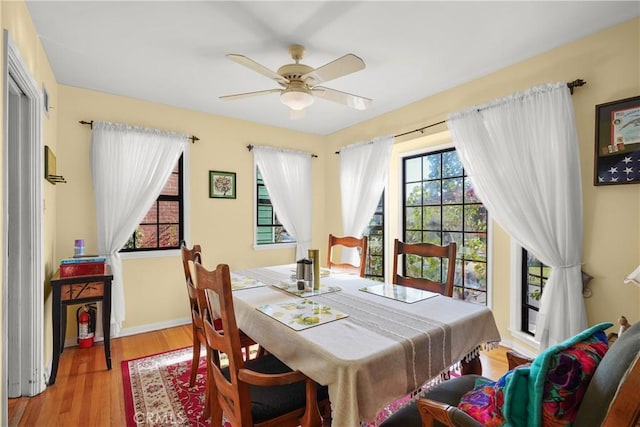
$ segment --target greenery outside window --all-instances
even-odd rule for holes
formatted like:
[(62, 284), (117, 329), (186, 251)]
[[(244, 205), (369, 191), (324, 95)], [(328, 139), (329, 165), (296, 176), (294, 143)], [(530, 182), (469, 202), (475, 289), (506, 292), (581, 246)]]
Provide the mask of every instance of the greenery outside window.
[(521, 328), (522, 332), (535, 336), (537, 316), (539, 310), (540, 301), (546, 283), (551, 273), (551, 268), (540, 261), (523, 247), (522, 252), (522, 288), (521, 317), (522, 315)]
[[(442, 245), (455, 241), (458, 249), (453, 297), (484, 305), (487, 303), (487, 276), (488, 254), (487, 248), (488, 216), (486, 209), (476, 196), (473, 187), (462, 166), (455, 149), (452, 148), (403, 158), (403, 241), (407, 243), (418, 243), (423, 242)], [(403, 267), (405, 275), (442, 281), (447, 268), (446, 261), (429, 260), (423, 263), (422, 258), (407, 256)]]
[(183, 168), (183, 156), (181, 156), (160, 194), (152, 206), (120, 252), (140, 252), (179, 249), (180, 242), (184, 237), (184, 199)]
[(366, 264), (365, 277), (380, 281), (384, 281), (384, 261), (385, 257), (384, 234), (384, 192), (383, 192), (375, 212), (364, 234), (368, 237), (367, 257)]
[(266, 245), (290, 243), (295, 243), (295, 239), (288, 233), (278, 219), (272, 204), (269, 194), (265, 185), (259, 169), (256, 166), (256, 245)]

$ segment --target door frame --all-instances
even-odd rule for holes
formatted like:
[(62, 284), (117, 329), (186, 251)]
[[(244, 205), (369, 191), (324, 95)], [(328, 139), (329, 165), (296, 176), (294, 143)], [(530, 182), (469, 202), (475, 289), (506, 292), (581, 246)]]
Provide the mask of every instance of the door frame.
[(14, 351), (7, 347), (9, 330), (7, 317), (9, 301), (8, 264), (8, 189), (10, 184), (8, 173), (8, 84), (10, 74), (25, 95), (27, 105), (25, 142), (27, 143), (24, 152), (28, 157), (27, 170), (21, 171), (20, 178), (28, 192), (25, 196), (26, 204), (22, 217), (21, 233), (29, 238), (21, 252), (21, 256), (26, 257), (23, 261), (26, 286), (23, 292), (20, 340), (21, 344), (20, 349), (22, 360), (23, 395), (33, 396), (43, 391), (46, 386), (43, 345), (44, 287), (44, 268), (42, 260), (43, 248), (43, 203), (42, 180), (43, 168), (42, 119), (42, 94), (8, 31), (3, 30), (3, 111), (2, 184), (3, 188), (2, 217), (3, 236), (0, 255), (2, 259), (2, 315), (1, 324), (2, 346), (2, 420), (6, 421), (8, 416), (7, 393), (8, 351)]

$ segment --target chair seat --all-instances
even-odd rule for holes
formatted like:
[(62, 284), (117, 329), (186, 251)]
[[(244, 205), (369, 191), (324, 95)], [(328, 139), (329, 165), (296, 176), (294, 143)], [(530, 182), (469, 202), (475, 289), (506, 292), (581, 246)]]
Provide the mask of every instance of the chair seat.
[[(258, 423), (272, 419), (305, 406), (305, 399), (306, 395), (304, 382), (297, 383), (280, 386), (274, 386), (262, 387), (250, 385), (251, 405), (252, 416), (254, 423)], [(258, 372), (268, 374), (276, 374), (289, 372), (293, 371), (288, 366), (271, 354), (268, 354), (245, 362), (245, 368)], [(317, 395), (318, 401), (328, 400), (328, 388), (325, 386), (318, 386)], [(229, 380), (229, 370), (228, 367), (222, 370), (223, 375)]]
[[(474, 387), (476, 379), (484, 377), (469, 374), (443, 382), (421, 396), (456, 407), (462, 396)], [(417, 406), (417, 401), (415, 400), (406, 406), (392, 415), (379, 426), (381, 427), (418, 427), (422, 426), (422, 421)], [(443, 425), (436, 421), (434, 426), (438, 427)], [(476, 422), (467, 425), (477, 426)]]

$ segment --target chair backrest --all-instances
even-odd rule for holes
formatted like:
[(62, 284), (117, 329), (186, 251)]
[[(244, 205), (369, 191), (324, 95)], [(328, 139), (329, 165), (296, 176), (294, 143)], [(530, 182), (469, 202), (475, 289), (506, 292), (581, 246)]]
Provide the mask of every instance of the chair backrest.
[[(352, 274), (359, 274), (361, 278), (365, 275), (368, 238), (365, 236), (358, 238), (351, 236), (338, 237), (331, 234), (330, 233), (329, 238), (327, 256), (327, 264), (328, 268)], [(341, 246), (349, 248), (359, 248), (360, 256), (360, 262), (358, 266), (348, 263), (341, 263), (332, 261), (332, 255), (334, 246)]]
[(574, 425), (578, 426), (589, 425), (610, 427), (627, 426), (636, 426), (640, 418), (640, 400), (637, 395), (640, 388), (640, 322), (638, 322), (617, 337), (619, 338), (612, 344), (597, 368), (586, 391), (582, 402), (578, 410)]
[[(395, 238), (394, 247), (393, 270), (392, 283), (416, 288), (439, 293), (443, 295), (451, 297), (453, 294), (453, 288), (455, 273), (455, 264), (457, 249), (456, 243), (452, 242), (445, 246), (440, 246), (427, 243), (417, 243), (411, 244), (402, 242)], [(398, 258), (401, 254), (406, 261), (408, 255), (411, 255), (424, 258), (438, 258), (438, 271), (442, 271), (440, 265), (447, 259), (447, 273), (443, 277), (443, 281), (430, 279), (405, 276), (398, 274)]]
[(193, 263), (197, 262), (201, 262), (201, 249), (200, 245), (196, 244), (190, 249), (186, 247), (186, 243), (182, 240), (181, 245), (181, 254), (183, 267), (185, 276), (185, 280), (192, 314), (192, 316), (196, 315), (199, 319), (201, 313), (198, 302), (198, 292), (195, 286), (191, 270)]
[(208, 318), (204, 319), (207, 352), (212, 353), (220, 352), (226, 354), (228, 359), (228, 367), (222, 368), (218, 360), (214, 358), (209, 362), (210, 377), (213, 381), (210, 386), (211, 425), (220, 425), (223, 412), (233, 426), (243, 427), (255, 425), (264, 427), (271, 426), (292, 427), (296, 426), (311, 427), (321, 427), (322, 421), (318, 403), (319, 397), (326, 407), (328, 404), (326, 388), (319, 388), (318, 384), (298, 371), (293, 371), (272, 355), (268, 354), (246, 362), (242, 355), (242, 337), (236, 321), (233, 299), (229, 266), (225, 264), (219, 264), (215, 270), (209, 271), (199, 263), (195, 263), (196, 283), (205, 291), (208, 313), (221, 319), (223, 332), (215, 328)]
[(239, 330), (237, 326), (234, 309), (229, 268), (227, 264), (222, 264), (212, 271), (207, 270), (202, 264), (196, 262), (195, 267), (196, 280), (199, 286), (204, 289), (207, 303), (208, 311), (221, 319), (224, 332), (216, 329), (208, 318), (203, 319), (208, 352), (221, 352), (227, 354), (229, 366), (228, 378), (224, 375), (220, 366), (215, 363), (211, 364), (211, 373), (215, 386), (218, 404), (234, 426), (247, 425), (247, 420), (251, 420), (251, 411), (249, 386), (238, 380), (238, 373), (245, 365), (242, 355)]

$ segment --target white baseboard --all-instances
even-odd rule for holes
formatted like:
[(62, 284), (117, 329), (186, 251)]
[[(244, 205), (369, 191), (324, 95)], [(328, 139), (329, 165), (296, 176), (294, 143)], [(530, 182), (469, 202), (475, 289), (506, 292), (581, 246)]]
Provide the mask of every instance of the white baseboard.
[(129, 328), (123, 328), (121, 329), (119, 337), (134, 335), (142, 333), (154, 331), (183, 325), (190, 324), (192, 320), (191, 317), (186, 317), (184, 318), (176, 319), (164, 322), (152, 324)]
[[(168, 321), (134, 327), (122, 328), (118, 337), (130, 336), (133, 335), (160, 330), (192, 323), (189, 316), (188, 318), (181, 318)], [(77, 337), (72, 337), (65, 340), (64, 348), (68, 347), (77, 346)], [(97, 328), (96, 335), (93, 342), (100, 342), (104, 341), (104, 337), (101, 335), (102, 331), (101, 328)], [(117, 338), (117, 337), (112, 337), (112, 339)]]

